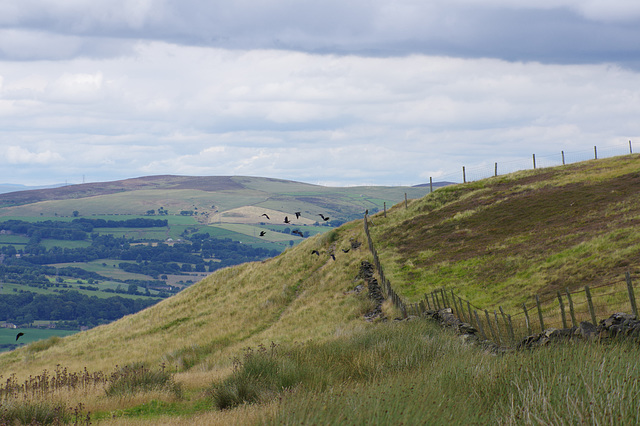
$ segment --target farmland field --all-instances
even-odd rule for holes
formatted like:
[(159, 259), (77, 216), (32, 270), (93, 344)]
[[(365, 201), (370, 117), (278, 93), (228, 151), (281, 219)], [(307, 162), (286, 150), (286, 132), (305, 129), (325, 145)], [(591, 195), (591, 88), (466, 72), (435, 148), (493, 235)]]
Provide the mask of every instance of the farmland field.
[(22, 344), (27, 344), (55, 336), (63, 337), (77, 333), (80, 330), (70, 330), (30, 328), (18, 328), (14, 329), (6, 328), (0, 328), (0, 352), (2, 352), (11, 349), (7, 345), (16, 345), (16, 335), (20, 332), (24, 333), (24, 335), (20, 337), (17, 343)]

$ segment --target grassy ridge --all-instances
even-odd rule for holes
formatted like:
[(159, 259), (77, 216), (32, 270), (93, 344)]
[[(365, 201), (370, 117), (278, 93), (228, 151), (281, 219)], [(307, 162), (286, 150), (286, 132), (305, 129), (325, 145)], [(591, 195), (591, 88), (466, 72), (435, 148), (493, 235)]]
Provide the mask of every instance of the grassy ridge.
[(640, 272), (640, 232), (637, 227), (640, 216), (640, 158), (636, 155), (593, 161), (557, 168), (533, 170), (440, 189), (429, 196), (412, 202), (407, 210), (398, 205), (384, 218), (379, 214), (374, 217), (371, 232), (386, 272), (392, 283), (397, 283), (399, 292), (415, 301), (425, 293), (439, 287), (454, 288), (466, 298), (481, 306), (518, 306), (533, 294), (551, 294), (566, 287), (572, 290), (588, 284), (595, 285), (618, 281), (625, 271)]

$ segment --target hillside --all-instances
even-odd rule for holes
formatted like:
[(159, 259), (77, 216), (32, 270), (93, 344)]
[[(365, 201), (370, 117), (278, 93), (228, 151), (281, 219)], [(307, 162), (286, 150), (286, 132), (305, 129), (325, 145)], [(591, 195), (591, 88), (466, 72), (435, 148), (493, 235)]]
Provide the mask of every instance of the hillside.
[(566, 288), (572, 290), (585, 285), (596, 285), (619, 280), (627, 270), (633, 275), (640, 272), (640, 233), (637, 226), (640, 221), (640, 156), (631, 155), (560, 167), (525, 171), (466, 184), (442, 188), (425, 198), (413, 201), (407, 210), (397, 205), (386, 220), (378, 219), (371, 231), (390, 280), (398, 285), (399, 292), (414, 300), (437, 287), (455, 288), (466, 298), (482, 306), (490, 307), (519, 305), (533, 294), (552, 294)]
[[(272, 259), (219, 270), (182, 292), (150, 308), (107, 325), (41, 345), (31, 345), (0, 356), (0, 371), (23, 378), (60, 365), (72, 371), (105, 371), (134, 362), (165, 363), (185, 389), (184, 399), (153, 393), (129, 399), (84, 396), (84, 402), (110, 424), (127, 424), (131, 417), (154, 424), (188, 424), (196, 418), (201, 424), (258, 423), (334, 423), (343, 422), (393, 424), (419, 421), (474, 423), (604, 423), (637, 421), (637, 411), (625, 402), (612, 407), (607, 395), (615, 391), (619, 401), (631, 401), (640, 388), (637, 380), (622, 383), (622, 377), (640, 377), (637, 367), (638, 348), (627, 344), (610, 356), (606, 347), (573, 345), (556, 353), (551, 349), (496, 357), (461, 342), (421, 321), (369, 323), (362, 316), (373, 308), (364, 294), (355, 292), (361, 262), (372, 258), (365, 243), (361, 219), (310, 238)], [(525, 295), (610, 279), (629, 269), (636, 273), (640, 264), (640, 233), (635, 229), (640, 217), (640, 157), (635, 155), (546, 169), (538, 169), (440, 189), (405, 206), (403, 202), (372, 217), (371, 231), (390, 279), (399, 293), (410, 300), (418, 300), (424, 292), (436, 287), (455, 288), (477, 304), (499, 301), (507, 306), (518, 304)], [(213, 384), (236, 377), (243, 364), (235, 362), (246, 347), (269, 347), (273, 343), (281, 349), (273, 355), (281, 369), (291, 365), (306, 366), (312, 370), (296, 370), (295, 392), (284, 393), (277, 386), (259, 399), (261, 404), (220, 412), (203, 401), (203, 393)], [(608, 375), (582, 373), (607, 365)], [(383, 311), (391, 317), (397, 315), (388, 304)], [(154, 404), (156, 412), (144, 411)]]
[[(55, 188), (13, 192), (0, 194), (0, 216), (34, 217), (71, 216), (75, 210), (82, 216), (101, 215), (145, 215), (152, 210), (156, 212), (161, 208), (173, 216), (183, 211), (192, 211), (200, 223), (256, 223), (263, 219), (260, 215), (265, 212), (273, 213), (281, 224), (285, 215), (300, 211), (309, 223), (317, 222), (319, 212), (344, 222), (360, 216), (366, 208), (374, 211), (403, 200), (406, 193), (408, 198), (417, 198), (429, 193), (429, 187), (328, 187), (278, 179), (236, 176), (212, 176), (202, 177), (180, 176), (150, 176), (117, 181), (72, 185)], [(241, 209), (251, 207), (248, 211)]]

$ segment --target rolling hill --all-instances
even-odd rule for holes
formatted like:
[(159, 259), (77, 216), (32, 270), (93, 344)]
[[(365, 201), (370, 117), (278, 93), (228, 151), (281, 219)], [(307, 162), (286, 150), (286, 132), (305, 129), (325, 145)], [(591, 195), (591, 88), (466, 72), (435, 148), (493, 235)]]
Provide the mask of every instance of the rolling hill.
[(75, 210), (82, 216), (101, 215), (145, 215), (152, 210), (156, 212), (161, 208), (172, 215), (191, 210), (200, 223), (256, 223), (261, 219), (259, 211), (273, 213), (281, 223), (284, 216), (299, 210), (310, 224), (319, 220), (318, 214), (322, 213), (344, 222), (361, 216), (365, 209), (374, 211), (403, 200), (406, 194), (408, 198), (418, 198), (429, 192), (429, 187), (328, 187), (278, 179), (254, 177), (230, 176), (191, 177), (187, 176), (149, 176), (118, 181), (72, 185), (55, 188), (13, 192), (0, 194), (0, 216), (36, 217), (71, 216)]
[[(638, 376), (638, 346), (622, 343), (612, 352), (604, 345), (575, 345), (500, 356), (489, 355), (481, 348), (466, 345), (422, 321), (365, 321), (363, 315), (374, 308), (359, 287), (363, 284), (360, 271), (362, 261), (371, 261), (361, 220), (355, 220), (330, 231), (307, 239), (274, 258), (219, 270), (184, 291), (141, 312), (103, 326), (37, 346), (31, 345), (0, 355), (0, 371), (22, 378), (62, 365), (70, 371), (105, 371), (139, 362), (166, 366), (184, 389), (183, 396), (141, 392), (137, 397), (106, 398), (99, 393), (73, 396), (107, 424), (145, 424), (338, 423), (343, 422), (391, 424), (425, 421), (431, 423), (588, 423), (633, 422), (639, 419), (631, 396), (640, 391), (639, 380), (621, 380)], [(527, 295), (614, 279), (627, 270), (640, 271), (640, 156), (632, 155), (553, 168), (532, 170), (444, 188), (371, 217), (371, 231), (385, 269), (398, 292), (408, 300), (418, 301), (426, 291), (439, 287), (454, 288), (475, 304), (515, 306)], [(212, 388), (218, 402), (222, 386), (235, 386), (236, 397), (241, 383), (229, 381), (257, 377), (255, 383), (265, 386), (268, 367), (296, 377), (263, 393), (256, 404), (220, 412), (211, 401)], [(255, 377), (246, 368), (253, 359), (266, 360)], [(389, 319), (399, 315), (388, 302), (382, 309)], [(613, 406), (608, 394), (620, 395)], [(272, 185), (293, 185), (276, 181)]]

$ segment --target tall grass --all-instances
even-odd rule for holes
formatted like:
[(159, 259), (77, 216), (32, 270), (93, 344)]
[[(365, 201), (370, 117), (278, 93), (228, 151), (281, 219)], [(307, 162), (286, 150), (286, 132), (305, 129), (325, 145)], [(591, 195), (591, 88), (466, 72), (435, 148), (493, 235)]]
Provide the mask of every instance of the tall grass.
[(142, 363), (135, 364), (123, 367), (112, 373), (109, 383), (105, 390), (107, 396), (119, 396), (141, 392), (158, 391), (167, 391), (173, 394), (177, 397), (181, 396), (181, 387), (173, 381), (172, 374), (165, 369), (163, 365), (160, 369), (156, 370), (149, 368)]
[[(341, 343), (358, 348), (358, 357), (341, 357), (339, 353), (330, 358), (325, 376), (327, 383), (323, 388), (305, 385), (282, 396), (282, 402), (275, 416), (262, 419), (267, 424), (512, 424), (636, 424), (640, 419), (637, 396), (640, 392), (640, 367), (637, 362), (639, 351), (636, 344), (625, 342), (609, 344), (566, 344), (542, 348), (535, 351), (509, 353), (499, 356), (488, 354), (479, 348), (466, 346), (445, 333), (429, 331), (429, 325), (388, 324)], [(310, 347), (304, 352), (312, 361), (325, 363), (330, 350), (322, 351)], [(399, 326), (413, 331), (392, 333)], [(371, 335), (379, 332), (385, 337), (380, 339)], [(369, 368), (357, 368), (358, 363)], [(363, 363), (363, 359), (375, 354)]]

